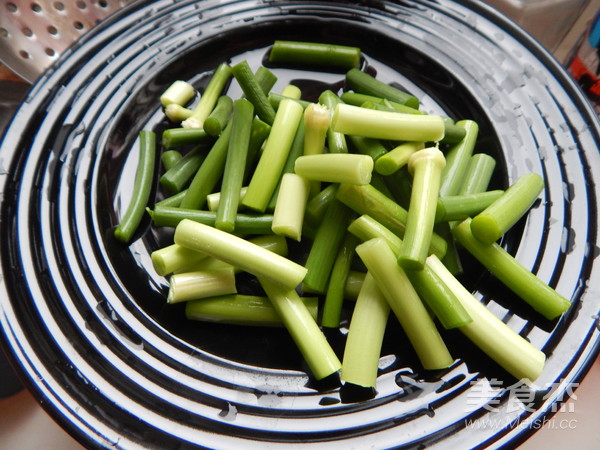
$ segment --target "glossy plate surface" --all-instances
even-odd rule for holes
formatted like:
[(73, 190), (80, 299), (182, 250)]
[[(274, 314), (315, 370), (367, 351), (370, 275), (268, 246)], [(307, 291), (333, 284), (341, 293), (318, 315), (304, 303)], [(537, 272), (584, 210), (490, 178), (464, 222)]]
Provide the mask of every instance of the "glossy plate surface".
[[(149, 443), (160, 447), (269, 448), (298, 444), (318, 448), (382, 448), (423, 445), (442, 448), (500, 446), (524, 439), (580, 379), (598, 353), (600, 280), (598, 241), (599, 124), (590, 107), (557, 62), (521, 30), (476, 1), (366, 1), (351, 5), (343, 2), (279, 1), (173, 1), (137, 2), (98, 27), (74, 46), (34, 85), (5, 135), (0, 155), (2, 206), (0, 219), (1, 273), (0, 321), (11, 354), (29, 388), (60, 423), (85, 445), (129, 448)], [(307, 376), (301, 359), (285, 330), (219, 326), (185, 321), (181, 308), (165, 305), (166, 280), (153, 274), (149, 253), (169, 241), (170, 233), (143, 224), (143, 234), (128, 248), (110, 238), (134, 180), (136, 136), (140, 129), (162, 130), (167, 126), (157, 96), (175, 79), (189, 80), (200, 88), (218, 63), (247, 60), (256, 68), (274, 39), (312, 40), (360, 46), (379, 79), (398, 84), (421, 99), (425, 111), (478, 120), (481, 129), (478, 149), (498, 158), (497, 186), (503, 186), (531, 170), (544, 176), (546, 184), (541, 200), (522, 223), (508, 234), (502, 243), (526, 266), (572, 301), (572, 308), (559, 320), (549, 322), (528, 308), (476, 265), (467, 265), (466, 285), (499, 317), (549, 356), (534, 399), (518, 400), (514, 381), (458, 333), (444, 333), (456, 361), (450, 369), (437, 373), (424, 373), (398, 326), (391, 325), (384, 344), (376, 397), (362, 402), (345, 402), (336, 386), (319, 386)], [(313, 96), (325, 87), (340, 89), (343, 74), (321, 74), (322, 84), (308, 82), (314, 74), (279, 69), (275, 92), (292, 80)], [(492, 426), (471, 425), (474, 420), (496, 420)], [(331, 339), (337, 347), (343, 345), (343, 331)]]

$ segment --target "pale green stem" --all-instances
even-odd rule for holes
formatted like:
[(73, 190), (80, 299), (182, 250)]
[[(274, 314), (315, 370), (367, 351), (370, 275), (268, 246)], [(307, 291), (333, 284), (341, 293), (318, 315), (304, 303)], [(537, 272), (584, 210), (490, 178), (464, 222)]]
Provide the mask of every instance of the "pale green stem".
[(453, 360), (429, 313), (416, 292), (406, 274), (396, 262), (396, 257), (383, 238), (375, 238), (357, 246), (356, 251), (373, 277), (399, 321), (425, 369), (432, 370), (447, 368), (452, 364)]
[(390, 307), (371, 274), (367, 273), (356, 301), (353, 311), (346, 342), (342, 362), (341, 379), (345, 382), (364, 387), (375, 387), (377, 378), (381, 348), (390, 310)]
[(433, 115), (424, 115), (406, 114), (393, 111), (383, 111), (370, 109), (344, 104), (338, 104), (334, 111), (331, 124), (332, 130), (341, 133), (395, 141), (437, 142), (444, 138), (445, 130), (445, 124), (442, 117)]
[(160, 97), (160, 101), (163, 107), (165, 107), (170, 104), (175, 104), (183, 106), (189, 102), (195, 95), (195, 88), (191, 85), (185, 81), (181, 80), (176, 80), (166, 89)]
[(208, 271), (201, 271), (180, 273), (172, 275), (169, 280), (169, 290), (167, 298), (167, 302), (171, 304), (215, 296), (231, 294), (237, 293), (234, 270), (231, 267), (218, 270)]
[(545, 364), (545, 355), (494, 315), (480, 302), (451, 274), (437, 257), (431, 255), (428, 259), (428, 264), (440, 278), (455, 294), (473, 321), (458, 328), (486, 354), (517, 379), (535, 381), (542, 372)]
[(299, 124), (302, 118), (303, 108), (293, 100), (283, 100), (278, 108), (269, 137), (250, 182), (242, 205), (261, 212), (265, 211), (279, 181)]
[[(187, 302), (185, 312), (187, 319), (208, 322), (212, 322), (229, 325), (282, 327), (284, 324), (269, 298), (265, 296), (260, 296), (233, 294)], [(318, 313), (318, 297), (301, 297), (312, 318), (316, 321)]]
[(287, 173), (283, 175), (273, 215), (272, 229), (275, 234), (289, 237), (297, 241), (301, 241), (304, 216), (310, 190), (310, 183), (304, 178), (298, 175), (291, 173)]
[(373, 169), (373, 160), (370, 156), (350, 153), (322, 153), (324, 154), (305, 155), (297, 158), (295, 164), (295, 173), (309, 180), (336, 183), (342, 183), (364, 185), (370, 183)]
[(259, 277), (259, 281), (271, 301), (308, 365), (314, 377), (318, 380), (328, 377), (338, 371), (341, 367), (341, 363), (322, 332), (295, 290), (283, 287), (264, 278)]
[(180, 222), (175, 231), (174, 240), (177, 244), (206, 253), (252, 274), (263, 277), (274, 282), (290, 288), (295, 288), (301, 283), (307, 272), (306, 268), (288, 259), (263, 248), (246, 240), (214, 228), (185, 218)]

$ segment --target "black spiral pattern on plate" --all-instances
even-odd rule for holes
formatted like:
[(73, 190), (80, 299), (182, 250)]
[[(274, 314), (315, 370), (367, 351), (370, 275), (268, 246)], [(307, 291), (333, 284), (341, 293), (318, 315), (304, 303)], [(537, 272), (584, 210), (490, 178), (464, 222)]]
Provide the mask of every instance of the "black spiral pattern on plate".
[[(73, 46), (33, 87), (5, 135), (0, 155), (2, 292), (0, 321), (12, 355), (29, 387), (53, 416), (87, 447), (150, 447), (271, 448), (293, 445), (327, 447), (478, 446), (499, 446), (523, 439), (531, 429), (509, 425), (543, 418), (572, 382), (577, 382), (598, 352), (598, 234), (599, 124), (588, 104), (558, 63), (521, 30), (480, 3), (418, 0), (345, 2), (280, 1), (139, 1), (103, 23)], [(504, 406), (508, 391), (499, 387), (494, 395), (502, 401), (499, 412), (491, 413), (484, 406), (494, 398), (481, 398), (478, 405), (467, 405), (474, 387), (502, 378), (506, 387), (514, 381), (457, 334), (444, 335), (457, 359), (449, 370), (433, 374), (420, 370), (400, 331), (393, 331), (381, 364), (376, 397), (363, 402), (344, 402), (337, 387), (314, 385), (284, 330), (262, 331), (186, 323), (179, 308), (164, 306), (165, 281), (153, 273), (148, 255), (170, 237), (145, 223), (139, 238), (127, 248), (110, 237), (133, 182), (136, 135), (141, 128), (159, 131), (167, 127), (156, 98), (175, 79), (187, 79), (199, 86), (221, 60), (260, 59), (273, 39), (310, 39), (360, 46), (381, 79), (399, 84), (419, 96), (428, 111), (477, 120), (482, 128), (478, 148), (497, 156), (500, 175), (494, 182), (501, 187), (528, 171), (538, 172), (547, 180), (542, 200), (503, 243), (517, 258), (572, 301), (573, 307), (559, 320), (548, 322), (524, 305), (477, 267), (469, 265), (468, 284), (495, 314), (549, 356), (539, 386), (557, 386), (533, 411), (511, 412)], [(506, 420), (504, 428), (467, 428), (466, 420), (493, 416)], [(331, 86), (339, 86), (340, 75), (331, 77)]]

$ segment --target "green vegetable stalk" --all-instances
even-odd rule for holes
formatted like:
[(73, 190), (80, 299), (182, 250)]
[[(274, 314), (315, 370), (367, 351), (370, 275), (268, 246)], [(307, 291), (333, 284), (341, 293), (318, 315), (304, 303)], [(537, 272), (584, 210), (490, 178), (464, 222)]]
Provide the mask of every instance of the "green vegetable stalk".
[(494, 172), (496, 165), (495, 159), (490, 155), (483, 153), (477, 153), (472, 156), (469, 161), (461, 188), (458, 193), (458, 195), (465, 195), (479, 193), (487, 190)]
[(283, 100), (277, 112), (270, 134), (256, 168), (248, 186), (247, 192), (242, 204), (247, 207), (264, 213), (280, 179), (287, 158), (299, 124), (302, 118), (303, 108), (293, 100)]
[(555, 319), (570, 308), (570, 302), (520, 263), (497, 243), (485, 244), (480, 241), (471, 233), (471, 219), (467, 219), (452, 229), (452, 234), (458, 242), (494, 275), (510, 289), (538, 312), (548, 319)]
[(371, 185), (340, 184), (336, 193), (336, 198), (345, 204), (359, 214), (368, 214), (386, 226), (395, 233), (403, 236), (408, 213), (407, 210), (403, 208), (391, 199), (383, 194)]
[(335, 328), (339, 328), (346, 284), (355, 253), (355, 249), (359, 242), (357, 238), (350, 233), (345, 233), (344, 238), (340, 246), (333, 265), (327, 287), (322, 316), (321, 323), (323, 327)]
[(443, 117), (445, 124), (445, 132), (444, 137), (441, 142), (447, 144), (456, 144), (461, 142), (467, 134), (466, 129), (462, 126), (455, 123), (451, 118), (447, 117)]
[(218, 270), (189, 272), (173, 274), (169, 280), (169, 290), (167, 298), (167, 302), (171, 304), (215, 296), (233, 294), (237, 293), (234, 271), (232, 267), (229, 267)]
[(413, 174), (413, 182), (410, 203), (406, 223), (406, 228), (398, 261), (404, 269), (413, 270), (421, 270), (425, 264), (425, 260), (428, 255), (432, 236), (442, 171), (445, 165), (445, 159), (443, 154), (439, 149), (430, 147), (416, 152), (410, 158), (408, 164), (409, 169)]
[(154, 208), (169, 207), (179, 207), (183, 198), (187, 192), (187, 188), (177, 193), (167, 197), (162, 200), (158, 201), (154, 204)]
[(186, 219), (180, 222), (175, 231), (174, 239), (175, 243), (194, 250), (206, 253), (259, 277), (264, 278), (292, 290), (302, 282), (307, 272), (306, 268), (288, 259), (263, 248), (246, 240), (206, 225)]
[(317, 225), (323, 217), (325, 212), (330, 204), (335, 199), (338, 186), (338, 184), (332, 183), (325, 187), (321, 191), (310, 198), (306, 206), (305, 215), (305, 221), (313, 225)]
[(240, 193), (242, 186), (250, 140), (254, 109), (253, 104), (244, 99), (238, 99), (234, 101), (231, 123), (231, 136), (229, 140), (223, 175), (220, 198), (215, 225), (219, 229), (230, 232), (234, 231), (236, 225), (235, 221), (240, 201)]
[[(446, 329), (456, 328), (465, 324), (472, 320), (468, 314), (459, 302), (453, 292), (446, 287), (428, 265), (429, 257), (422, 270), (405, 272), (420, 297), (428, 306)], [(363, 241), (379, 238), (385, 241), (396, 257), (398, 257), (403, 241), (382, 225), (369, 216), (363, 215), (352, 222), (348, 228), (349, 231)]]
[(162, 153), (161, 158), (161, 162), (165, 170), (169, 170), (172, 167), (179, 161), (180, 161), (183, 156), (179, 151), (174, 150), (170, 150)]
[(258, 117), (266, 123), (272, 125), (275, 118), (275, 111), (271, 105), (264, 91), (258, 82), (247, 61), (244, 60), (232, 67), (232, 71), (233, 75), (242, 89), (246, 98), (254, 105), (254, 109)]
[(397, 257), (401, 249), (402, 241), (399, 237), (379, 222), (368, 215), (365, 214), (353, 220), (348, 227), (348, 231), (354, 235), (362, 241), (368, 241), (377, 238), (382, 238), (392, 250)]
[(409, 159), (415, 152), (424, 148), (424, 144), (421, 142), (407, 142), (409, 143), (404, 143), (397, 146), (376, 160), (375, 165), (375, 171), (382, 175), (390, 175), (396, 172), (406, 165)]
[(208, 257), (207, 254), (183, 247), (176, 244), (173, 244), (153, 251), (151, 255), (152, 264), (157, 274), (161, 276), (165, 276), (182, 268), (188, 266)]
[(195, 173), (180, 206), (187, 209), (200, 209), (204, 207), (207, 195), (212, 192), (219, 180), (222, 176), (227, 156), (231, 134), (231, 123), (229, 123), (216, 141)]
[(326, 106), (319, 104), (312, 103), (304, 109), (304, 149), (303, 154), (307, 155), (322, 154), (324, 151), (326, 138), (331, 116), (329, 109)]
[(410, 114), (426, 114), (418, 109), (380, 97), (349, 91), (344, 91), (340, 98), (345, 103), (357, 106), (367, 107), (367, 105), (372, 104), (376, 107), (381, 106), (385, 108), (385, 110), (396, 110), (394, 111)]
[(285, 163), (282, 169), (281, 174), (282, 174), (267, 207), (267, 210), (272, 211), (275, 209), (277, 200), (283, 177), (289, 173), (294, 173), (294, 169), (295, 161), (299, 156), (303, 155), (304, 149), (304, 135), (305, 137), (304, 128), (304, 121), (300, 120)]
[(255, 79), (263, 92), (264, 92), (267, 96), (277, 81), (277, 76), (269, 69), (263, 66), (259, 66), (255, 72)]
[(379, 158), (387, 154), (388, 152), (382, 142), (378, 139), (369, 138), (361, 136), (349, 135), (349, 138), (353, 146), (356, 150), (358, 154), (359, 153), (370, 156), (374, 162), (377, 162)]
[[(327, 148), (330, 153), (348, 153), (348, 147), (345, 135), (334, 131), (329, 127), (327, 134)], [(339, 103), (343, 103), (341, 99), (335, 93), (330, 90), (324, 90), (319, 97), (319, 103), (325, 105), (332, 115), (335, 107)]]
[(131, 199), (124, 214), (114, 232), (115, 238), (126, 243), (130, 242), (138, 228), (141, 221), (145, 213), (145, 209), (148, 203), (152, 186), (152, 182), (154, 174), (156, 137), (154, 132), (148, 131), (141, 131), (139, 134), (139, 156), (134, 183), (134, 187)]
[[(177, 227), (180, 222), (186, 219), (214, 227), (216, 220), (216, 212), (168, 206), (158, 206), (156, 204), (154, 209), (148, 211), (155, 226), (166, 227)], [(240, 214), (236, 214), (236, 233), (241, 234), (271, 234), (273, 216), (268, 214), (260, 215)]]
[(202, 128), (170, 128), (162, 132), (162, 145), (166, 148), (180, 147), (180, 146), (193, 144), (208, 143), (212, 142), (212, 137), (206, 133)]
[(390, 307), (371, 274), (367, 273), (356, 301), (350, 324), (342, 362), (341, 377), (342, 381), (364, 387), (375, 387), (377, 378), (381, 348), (389, 315)]
[(375, 238), (357, 246), (356, 251), (373, 277), (399, 321), (425, 369), (430, 370), (435, 370), (449, 367), (454, 362), (450, 354), (428, 312), (411, 283), (406, 274), (396, 262), (396, 257), (385, 241), (381, 238)]
[(217, 101), (231, 77), (232, 73), (231, 67), (225, 63), (221, 63), (215, 70), (209, 82), (191, 116), (182, 122), (182, 127), (187, 128), (203, 128), (204, 122), (216, 105)]
[(171, 103), (166, 105), (164, 109), (165, 116), (172, 122), (176, 123), (180, 123), (192, 116), (193, 110), (180, 105), (175, 103)]
[(369, 109), (346, 104), (338, 104), (334, 110), (331, 125), (333, 131), (351, 135), (356, 135), (384, 140), (424, 142), (428, 141), (437, 142), (443, 139), (445, 132), (445, 125), (442, 117), (433, 115), (417, 115)]
[(302, 286), (304, 291), (325, 294), (327, 286), (334, 263), (344, 236), (344, 233), (352, 215), (352, 211), (343, 204), (334, 199), (328, 207), (322, 220), (319, 225), (308, 255), (305, 265), (307, 273)]
[(543, 370), (546, 358), (544, 354), (525, 339), (511, 329), (503, 322), (493, 314), (464, 287), (447, 269), (439, 259), (432, 255), (428, 259), (428, 265), (454, 293), (473, 320), (458, 329), (490, 357), (517, 379), (534, 381), (539, 377)]
[(293, 41), (276, 40), (273, 45), (269, 54), (269, 61), (272, 63), (284, 63), (300, 64), (312, 66), (334, 67), (338, 68), (347, 69), (359, 66), (361, 57), (361, 51), (359, 47), (346, 46), (327, 43), (301, 42)]
[(419, 107), (419, 101), (416, 97), (385, 83), (366, 73), (356, 68), (351, 68), (346, 74), (346, 84), (349, 90), (364, 94), (382, 98), (394, 102), (411, 107), (415, 109)]
[(465, 128), (466, 134), (464, 138), (458, 143), (452, 146), (445, 155), (446, 161), (446, 165), (442, 174), (442, 179), (440, 189), (440, 196), (444, 196), (457, 195), (465, 179), (465, 174), (475, 147), (479, 130), (479, 126), (475, 121), (469, 120), (456, 121), (456, 125)]
[(370, 183), (373, 169), (373, 159), (369, 156), (350, 153), (324, 153), (322, 154), (305, 155), (297, 158), (295, 162), (295, 173), (303, 177), (308, 180), (335, 183), (342, 183), (364, 185)]
[(244, 184), (248, 183), (251, 177), (254, 167), (262, 149), (264, 143), (271, 131), (271, 126), (262, 121), (256, 116), (253, 121), (251, 134), (247, 158), (244, 179)]
[(504, 190), (494, 190), (468, 194), (458, 195), (443, 197), (439, 197), (436, 210), (435, 219), (436, 223), (460, 220), (463, 220), (469, 217), (473, 217), (489, 206), (503, 195)]
[(484, 243), (490, 244), (497, 241), (502, 236), (522, 217), (526, 214), (540, 194), (544, 186), (544, 181), (542, 177), (535, 173), (530, 173), (522, 176), (518, 179), (495, 201), (473, 218), (471, 224), (471, 230), (474, 236), (479, 240)]
[[(396, 202), (383, 194), (371, 185), (363, 185), (341, 184), (337, 190), (336, 194), (336, 198), (360, 215), (366, 214), (369, 215), (382, 224), (399, 237), (404, 237), (408, 212)], [(431, 247), (430, 251), (441, 257), (446, 253), (447, 243), (443, 238), (434, 233), (431, 239)]]
[(365, 279), (367, 273), (363, 272), (354, 270), (349, 270), (344, 291), (344, 299), (351, 301), (356, 301)]
[(160, 185), (168, 191), (173, 194), (180, 192), (186, 187), (197, 171), (205, 157), (204, 153), (199, 148), (195, 148), (190, 151), (162, 175), (159, 180)]
[(170, 104), (174, 104), (184, 106), (195, 96), (195, 88), (187, 82), (182, 80), (176, 80), (161, 94), (160, 99), (161, 105), (165, 107)]
[(204, 122), (203, 129), (209, 135), (213, 137), (218, 137), (225, 127), (233, 111), (233, 100), (228, 95), (222, 95), (218, 98), (214, 108)]
[(341, 367), (341, 363), (320, 329), (296, 291), (283, 286), (265, 278), (259, 277), (259, 281), (293, 339), (308, 365), (314, 377), (318, 380), (328, 377), (338, 371)]
[(445, 329), (451, 329), (460, 327), (472, 321), (472, 319), (460, 302), (453, 291), (446, 286), (445, 284), (430, 267), (425, 263), (423, 270), (411, 271), (405, 271), (408, 277), (420, 297), (436, 316)]
[[(237, 275), (243, 271), (239, 268), (223, 261), (207, 255), (208, 256), (196, 262), (191, 263), (178, 269), (177, 272), (204, 271), (212, 271), (227, 268), (232, 268)], [(272, 235), (260, 235), (246, 240), (276, 254), (287, 257), (288, 253), (288, 248), (286, 238), (282, 236)]]
[(302, 108), (306, 108), (311, 102), (290, 96), (285, 96), (282, 94), (271, 92), (268, 95), (268, 100), (271, 105), (276, 112), (280, 105), (283, 100), (291, 100), (296, 102), (302, 106)]
[[(207, 206), (210, 211), (216, 212), (218, 209), (221, 197), (221, 192), (213, 192), (207, 196)], [(246, 194), (247, 187), (241, 187), (239, 194), (240, 202)]]
[[(212, 322), (231, 325), (280, 327), (284, 326), (283, 322), (268, 297), (251, 295), (233, 294), (186, 302), (185, 314), (187, 319), (206, 322)], [(318, 297), (301, 297), (302, 301), (308, 310), (313, 320), (317, 320), (318, 308)]]
[(301, 241), (304, 218), (304, 215), (310, 189), (310, 184), (306, 179), (298, 175), (292, 173), (288, 173), (283, 175), (273, 216), (273, 220), (272, 229), (275, 234), (286, 236), (297, 241)]
[(283, 97), (292, 98), (297, 100), (301, 99), (302, 93), (301, 89), (297, 86), (292, 84), (288, 84), (282, 89), (281, 94)]

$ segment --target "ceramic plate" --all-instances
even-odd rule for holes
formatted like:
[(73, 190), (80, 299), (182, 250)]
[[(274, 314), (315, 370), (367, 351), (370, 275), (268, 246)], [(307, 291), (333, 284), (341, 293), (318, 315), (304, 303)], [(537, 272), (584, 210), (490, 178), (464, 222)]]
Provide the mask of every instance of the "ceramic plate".
[[(518, 27), (479, 2), (438, 0), (363, 1), (352, 4), (340, 1), (181, 1), (139, 1), (99, 25), (65, 53), (32, 88), (7, 131), (0, 154), (2, 204), (0, 220), (1, 268), (0, 319), (11, 358), (19, 367), (24, 382), (59, 423), (85, 446), (132, 448), (148, 444), (156, 447), (275, 448), (300, 445), (317, 448), (384, 448), (408, 446), (441, 448), (494, 447), (520, 442), (564, 400), (598, 354), (598, 300), (600, 296), (598, 245), (599, 124), (590, 106), (558, 62)], [(174, 79), (187, 80), (200, 88), (218, 63), (247, 60), (256, 68), (275, 39), (308, 40), (360, 46), (376, 77), (416, 94), (426, 112), (476, 120), (481, 127), (477, 150), (494, 155), (498, 163), (495, 186), (505, 187), (524, 173), (537, 172), (545, 178), (545, 189), (528, 217), (507, 234), (502, 244), (523, 264), (573, 302), (571, 309), (558, 320), (548, 321), (522, 303), (476, 264), (467, 264), (464, 283), (497, 316), (548, 356), (546, 368), (536, 383), (540, 390), (526, 402), (515, 381), (457, 332), (443, 332), (456, 361), (448, 370), (432, 373), (423, 371), (400, 328), (391, 322), (384, 343), (375, 397), (362, 401), (345, 401), (338, 386), (314, 383), (286, 330), (214, 325), (185, 321), (182, 308), (165, 304), (166, 280), (154, 274), (148, 255), (171, 237), (166, 230), (153, 228), (147, 218), (131, 246), (116, 243), (111, 234), (129, 198), (135, 171), (137, 134), (142, 128), (160, 132), (168, 126), (157, 98)], [(324, 87), (340, 89), (344, 74), (277, 70), (276, 92), (292, 81), (303, 87), (308, 98)], [(344, 329), (330, 338), (338, 351), (343, 347)]]

